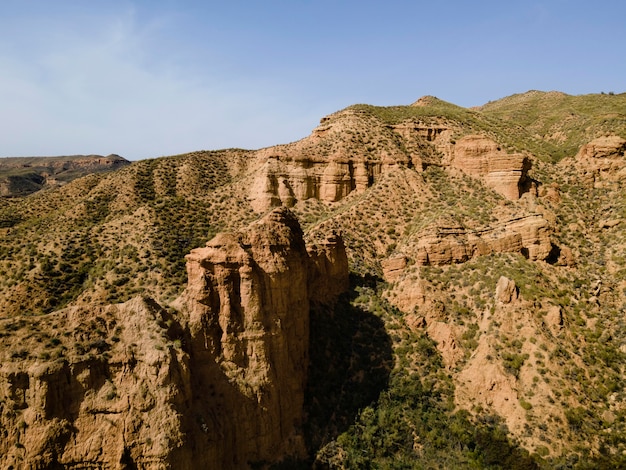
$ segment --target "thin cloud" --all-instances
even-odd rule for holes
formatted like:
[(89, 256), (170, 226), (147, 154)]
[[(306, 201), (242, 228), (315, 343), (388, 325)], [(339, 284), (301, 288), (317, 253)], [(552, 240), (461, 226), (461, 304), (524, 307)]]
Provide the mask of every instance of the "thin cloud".
[(132, 158), (144, 158), (203, 148), (219, 148), (229, 146), (257, 147), (278, 143), (267, 139), (282, 134), (276, 131), (281, 110), (272, 99), (271, 87), (261, 80), (230, 82), (211, 76), (210, 69), (202, 78), (166, 56), (159, 57), (158, 24), (138, 25), (132, 12), (96, 24), (89, 35), (70, 31), (55, 33), (40, 41), (47, 41), (46, 47), (31, 53), (27, 61), (17, 57), (0, 57), (3, 73), (0, 79), (0, 98), (3, 103), (2, 118), (4, 131), (0, 151), (1, 155), (23, 154), (26, 147), (30, 154), (93, 153), (119, 153)]

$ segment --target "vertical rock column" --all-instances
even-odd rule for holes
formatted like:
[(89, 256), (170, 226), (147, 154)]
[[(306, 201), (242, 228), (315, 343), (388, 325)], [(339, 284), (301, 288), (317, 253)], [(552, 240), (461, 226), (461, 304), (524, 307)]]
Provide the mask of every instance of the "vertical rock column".
[(210, 442), (206, 450), (207, 464), (218, 464), (223, 468), (245, 468), (246, 462), (273, 461), (284, 455), (302, 455), (305, 451), (300, 429), (303, 419), (303, 403), (308, 363), (309, 331), (309, 304), (308, 281), (310, 261), (297, 219), (286, 208), (278, 208), (250, 227), (245, 234), (219, 234), (203, 248), (195, 249), (187, 256), (189, 284), (181, 300), (188, 315), (194, 372), (200, 377), (199, 389), (216, 391), (205, 398), (201, 390), (196, 394), (197, 408)]

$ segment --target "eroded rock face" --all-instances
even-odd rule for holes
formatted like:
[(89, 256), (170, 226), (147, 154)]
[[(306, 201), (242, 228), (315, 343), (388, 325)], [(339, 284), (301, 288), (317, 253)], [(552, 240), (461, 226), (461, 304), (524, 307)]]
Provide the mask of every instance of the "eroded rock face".
[(2, 336), (0, 380), (0, 468), (92, 468), (193, 469), (198, 468), (247, 469), (263, 462), (271, 464), (287, 456), (304, 456), (306, 451), (302, 434), (304, 392), (307, 376), (309, 341), (309, 310), (311, 302), (332, 302), (348, 285), (347, 256), (340, 236), (333, 234), (307, 249), (297, 220), (286, 208), (276, 209), (242, 233), (218, 235), (204, 247), (193, 250), (187, 257), (189, 286), (175, 304), (180, 313), (173, 314), (149, 299), (140, 297), (120, 305), (69, 308), (49, 315), (2, 320), (2, 329), (13, 333)]
[(500, 148), (496, 142), (484, 136), (478, 135), (470, 135), (462, 138), (456, 144), (451, 165), (467, 174), (484, 180), (485, 184), (506, 198), (513, 200), (519, 199), (527, 184), (527, 173), (531, 167), (531, 161), (524, 154), (508, 154)]
[(593, 140), (587, 144), (582, 146), (575, 158), (576, 165), (583, 175), (583, 180), (588, 183), (600, 187), (604, 181), (620, 181), (626, 179), (626, 140), (618, 136), (604, 136)]
[(372, 117), (353, 109), (347, 109), (321, 119), (319, 126), (307, 137), (294, 143), (266, 148), (255, 152), (255, 157), (260, 163), (260, 168), (250, 189), (250, 199), (253, 209), (259, 213), (281, 205), (290, 207), (302, 200), (315, 198), (327, 203), (339, 201), (352, 192), (363, 192), (375, 182), (381, 173), (397, 165), (411, 167), (421, 172), (425, 164), (440, 163), (441, 151), (449, 147), (449, 137), (452, 131), (443, 125), (430, 126), (419, 122), (406, 122), (392, 127)]
[(309, 344), (309, 306), (311, 301), (330, 301), (347, 287), (348, 274), (347, 257), (340, 237), (331, 235), (322, 246), (306, 247), (296, 218), (286, 208), (277, 208), (241, 234), (221, 234), (209, 242), (206, 247), (193, 250), (188, 257), (189, 286), (179, 301), (187, 315), (191, 341), (192, 363), (198, 391), (211, 390), (215, 398), (201, 404), (198, 412), (203, 418), (206, 432), (216, 442), (208, 448), (203, 463), (210, 466), (218, 462), (220, 468), (245, 468), (247, 462), (274, 461), (285, 455), (303, 456), (305, 451), (301, 430)]
[(496, 286), (495, 297), (496, 301), (501, 303), (508, 304), (517, 300), (519, 295), (517, 287), (514, 281), (504, 276), (501, 276), (498, 281)]
[(380, 173), (380, 163), (367, 162), (363, 159), (354, 159), (338, 157), (334, 160), (299, 159), (294, 160), (276, 155), (270, 155), (256, 177), (251, 189), (251, 205), (258, 212), (262, 212), (270, 208), (281, 205), (292, 207), (297, 201), (315, 198), (325, 202), (335, 202), (341, 200), (353, 191), (362, 192), (371, 185), (376, 175)]
[(435, 227), (423, 233), (417, 244), (417, 251), (416, 262), (421, 265), (441, 265), (461, 263), (478, 256), (494, 253), (517, 252), (522, 253), (532, 260), (545, 260), (551, 255), (552, 247), (550, 239), (551, 229), (549, 224), (541, 215), (533, 215), (510, 220), (493, 228), (477, 231), (471, 231), (461, 227)]
[(137, 468), (192, 468), (191, 452), (184, 449), (191, 392), (187, 355), (175, 340), (181, 332), (167, 326), (172, 320), (171, 315), (151, 300), (139, 297), (126, 303), (98, 308), (71, 308), (41, 317), (3, 321), (3, 329), (14, 332), (11, 337), (3, 339), (3, 358), (0, 370), (0, 428), (4, 434), (0, 442), (0, 468), (12, 468)]

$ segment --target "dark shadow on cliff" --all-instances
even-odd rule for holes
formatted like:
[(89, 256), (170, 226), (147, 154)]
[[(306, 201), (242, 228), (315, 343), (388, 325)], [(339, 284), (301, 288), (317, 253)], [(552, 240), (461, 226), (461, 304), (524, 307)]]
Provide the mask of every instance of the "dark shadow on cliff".
[(312, 456), (321, 446), (335, 438), (352, 424), (359, 411), (377, 399), (381, 391), (388, 387), (390, 372), (393, 366), (392, 342), (380, 317), (351, 304), (357, 295), (356, 288), (360, 285), (375, 288), (378, 278), (351, 275), (349, 292), (342, 295), (334, 306), (316, 305), (311, 307), (310, 330), (310, 360), (307, 389), (305, 396), (305, 411), (306, 415), (305, 434), (309, 451)]

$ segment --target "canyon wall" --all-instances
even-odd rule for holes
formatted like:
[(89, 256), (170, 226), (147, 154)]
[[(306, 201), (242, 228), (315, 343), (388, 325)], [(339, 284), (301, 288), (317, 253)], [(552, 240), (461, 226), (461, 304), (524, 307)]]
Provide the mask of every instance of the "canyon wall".
[(527, 173), (531, 167), (531, 163), (527, 156), (517, 153), (509, 154), (502, 150), (495, 141), (481, 135), (469, 135), (462, 138), (456, 143), (451, 163), (452, 167), (459, 169), (468, 175), (482, 179), (486, 185), (508, 199), (517, 200), (526, 189), (527, 182)]
[(535, 214), (506, 221), (494, 227), (482, 230), (468, 230), (462, 227), (434, 227), (421, 233), (416, 246), (416, 262), (420, 265), (445, 265), (465, 262), (474, 257), (494, 253), (521, 253), (532, 260), (545, 260), (549, 258), (553, 247), (550, 238), (552, 230), (548, 222), (541, 215)]
[(420, 172), (432, 164), (448, 170), (458, 170), (480, 180), (507, 199), (516, 200), (531, 186), (527, 174), (531, 167), (530, 159), (524, 154), (504, 152), (496, 142), (484, 135), (467, 135), (455, 142), (453, 138), (454, 129), (445, 123), (426, 123), (410, 119), (390, 126), (373, 117), (348, 109), (324, 118), (310, 136), (294, 143), (265, 148), (254, 153), (254, 158), (258, 163), (253, 183), (249, 189), (249, 198), (254, 211), (261, 213), (280, 205), (292, 207), (299, 201), (314, 198), (327, 203), (337, 202), (353, 192), (363, 192), (391, 167), (401, 165)]

